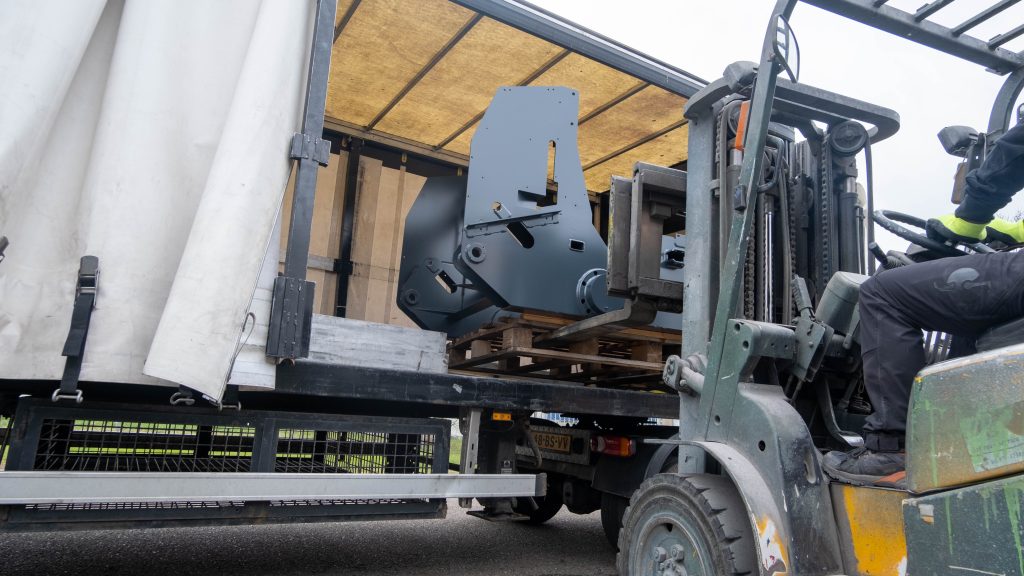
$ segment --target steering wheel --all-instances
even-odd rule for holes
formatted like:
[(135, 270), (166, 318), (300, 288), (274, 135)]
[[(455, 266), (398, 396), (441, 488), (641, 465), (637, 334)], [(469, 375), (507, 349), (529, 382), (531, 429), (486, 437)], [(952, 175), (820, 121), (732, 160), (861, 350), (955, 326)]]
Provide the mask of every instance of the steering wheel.
[(996, 251), (992, 248), (979, 242), (973, 243), (957, 243), (952, 245), (930, 238), (926, 234), (915, 232), (899, 224), (906, 224), (924, 230), (926, 229), (926, 220), (906, 214), (889, 210), (876, 210), (873, 215), (874, 221), (884, 229), (912, 243), (942, 256), (962, 256), (970, 253), (955, 246), (962, 244), (974, 252), (983, 253), (991, 253)]

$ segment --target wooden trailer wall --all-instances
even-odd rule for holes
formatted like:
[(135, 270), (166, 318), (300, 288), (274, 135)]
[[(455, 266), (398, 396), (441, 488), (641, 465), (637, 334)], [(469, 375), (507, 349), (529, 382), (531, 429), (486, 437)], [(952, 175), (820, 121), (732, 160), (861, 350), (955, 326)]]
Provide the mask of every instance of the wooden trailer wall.
[[(397, 168), (385, 166), (382, 160), (364, 155), (360, 157), (355, 195), (351, 260), (352, 264), (345, 309), (336, 312), (336, 293), (339, 281), (334, 262), (340, 257), (341, 234), (345, 201), (348, 152), (341, 150), (338, 154), (332, 153), (327, 167), (321, 168), (318, 175), (310, 244), (310, 254), (306, 277), (317, 284), (313, 312), (325, 315), (340, 315), (352, 319), (412, 327), (416, 326), (396, 305), (396, 288), (406, 216), (427, 178), (408, 171), (404, 165)], [(291, 208), (291, 184), (283, 205), (281, 242), (282, 270)]]

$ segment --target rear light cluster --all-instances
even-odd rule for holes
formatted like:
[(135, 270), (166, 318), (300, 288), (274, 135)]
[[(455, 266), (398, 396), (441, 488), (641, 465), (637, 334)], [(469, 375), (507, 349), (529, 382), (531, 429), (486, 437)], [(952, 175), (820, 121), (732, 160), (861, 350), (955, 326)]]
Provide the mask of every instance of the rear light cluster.
[(590, 442), (591, 451), (612, 456), (625, 457), (630, 457), (636, 455), (636, 440), (627, 437), (619, 436), (596, 435), (591, 437)]

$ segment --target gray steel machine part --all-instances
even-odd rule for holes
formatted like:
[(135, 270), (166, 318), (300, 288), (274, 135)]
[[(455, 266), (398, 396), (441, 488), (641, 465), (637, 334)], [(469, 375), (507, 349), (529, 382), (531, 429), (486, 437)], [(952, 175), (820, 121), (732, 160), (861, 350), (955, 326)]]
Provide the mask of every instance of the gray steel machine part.
[[(634, 167), (632, 179), (612, 177), (609, 201), (607, 271), (592, 271), (589, 277), (601, 280), (600, 293), (596, 282), (581, 283), (577, 296), (591, 306), (586, 314), (600, 313), (559, 329), (543, 337), (539, 341), (548, 343), (577, 341), (630, 327), (648, 325), (678, 327), (683, 296), (683, 262), (686, 243), (684, 216), (686, 175), (684, 171), (638, 162)], [(625, 306), (617, 309), (595, 306), (594, 294), (604, 295), (603, 302), (613, 301), (616, 297), (625, 298)], [(667, 236), (665, 231), (679, 231), (672, 236)]]
[[(459, 267), (499, 305), (587, 316), (588, 303), (577, 297), (577, 285), (594, 269), (604, 269), (607, 256), (605, 244), (594, 227), (577, 146), (578, 93), (574, 90), (557, 87), (500, 87), (473, 137)], [(554, 204), (548, 204), (548, 175), (553, 154), (552, 186), (556, 195)], [(621, 308), (622, 301), (606, 303), (610, 310)]]
[[(493, 320), (497, 315), (532, 310), (586, 317), (615, 312), (624, 308), (625, 300), (608, 294), (606, 267), (609, 251), (594, 226), (577, 146), (578, 93), (563, 87), (504, 87), (499, 89), (473, 137), (468, 178), (430, 178), (407, 216), (398, 294), (398, 306), (422, 327), (459, 336)], [(681, 270), (673, 261), (662, 267), (662, 279), (681, 285)], [(678, 326), (678, 315), (660, 313), (653, 321), (658, 326)], [(676, 249), (673, 243), (661, 252)]]
[(462, 227), (466, 187), (466, 177), (434, 177), (428, 178), (412, 207), (406, 224), (397, 295), (397, 303), (400, 309), (423, 328), (448, 332), (453, 335), (467, 333), (504, 313), (460, 271), (456, 264)]

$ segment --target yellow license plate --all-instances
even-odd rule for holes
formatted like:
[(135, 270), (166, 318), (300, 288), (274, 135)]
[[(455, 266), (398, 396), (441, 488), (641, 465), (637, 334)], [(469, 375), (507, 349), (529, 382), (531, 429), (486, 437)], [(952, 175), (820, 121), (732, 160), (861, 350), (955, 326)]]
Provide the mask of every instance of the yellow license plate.
[(568, 435), (545, 433), (535, 432), (534, 436), (540, 449), (543, 450), (567, 454), (571, 453), (571, 444), (572, 436)]

